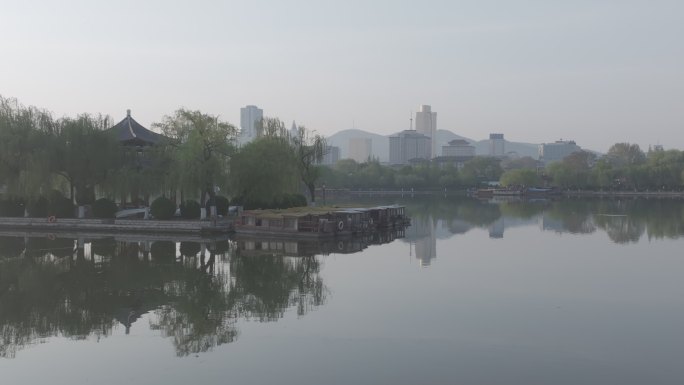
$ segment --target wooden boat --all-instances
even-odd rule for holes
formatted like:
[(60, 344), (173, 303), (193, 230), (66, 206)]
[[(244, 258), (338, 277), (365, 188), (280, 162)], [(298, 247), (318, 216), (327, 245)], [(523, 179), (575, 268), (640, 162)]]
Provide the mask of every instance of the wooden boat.
[(235, 232), (239, 234), (312, 238), (329, 237), (341, 237), (367, 233), (382, 229), (404, 227), (409, 223), (409, 219), (405, 216), (405, 207), (393, 205), (367, 208), (299, 208), (283, 210), (251, 210), (240, 213), (235, 223)]

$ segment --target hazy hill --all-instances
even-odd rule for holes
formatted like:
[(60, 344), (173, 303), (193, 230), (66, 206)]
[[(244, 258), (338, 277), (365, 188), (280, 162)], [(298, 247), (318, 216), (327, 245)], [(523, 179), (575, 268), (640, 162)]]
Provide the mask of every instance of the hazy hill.
[[(353, 138), (366, 138), (372, 140), (372, 148), (373, 156), (378, 157), (381, 162), (385, 162), (389, 161), (389, 136), (380, 135), (357, 129), (349, 129), (338, 132), (327, 138), (329, 144), (340, 148), (340, 159), (348, 158), (349, 150), (349, 141)], [(462, 139), (467, 141), (475, 146), (477, 155), (487, 155), (489, 151), (489, 143), (488, 139), (477, 141), (456, 134), (447, 130), (437, 130), (437, 142), (438, 153), (441, 154), (441, 147), (448, 144), (449, 141), (456, 139)], [(506, 141), (505, 148), (506, 152), (513, 151), (517, 152), (521, 156), (530, 156), (537, 159), (538, 153), (538, 145), (529, 143), (513, 142)]]
[(329, 137), (327, 139), (329, 145), (340, 147), (340, 159), (348, 158), (349, 152), (349, 140), (355, 138), (364, 138), (372, 140), (372, 154), (385, 162), (389, 160), (389, 137), (357, 129), (349, 129), (340, 131)]

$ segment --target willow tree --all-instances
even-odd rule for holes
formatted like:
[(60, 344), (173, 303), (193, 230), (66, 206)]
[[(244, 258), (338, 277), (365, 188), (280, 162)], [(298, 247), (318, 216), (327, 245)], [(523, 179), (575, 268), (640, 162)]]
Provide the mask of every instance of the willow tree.
[(60, 119), (56, 133), (54, 147), (55, 154), (52, 164), (53, 172), (63, 177), (69, 183), (70, 198), (75, 200), (79, 205), (90, 204), (95, 200), (95, 187), (105, 182), (121, 166), (120, 147), (113, 136), (105, 131), (109, 125), (109, 119), (100, 115), (94, 116), (84, 114), (74, 118), (66, 118)]
[(291, 139), (292, 146), (296, 160), (301, 182), (305, 185), (309, 192), (312, 202), (315, 202), (315, 185), (321, 175), (320, 164), (326, 152), (327, 145), (325, 139), (313, 131), (308, 130), (303, 126), (298, 126)]
[(241, 147), (234, 157), (231, 163), (231, 186), (236, 195), (243, 200), (243, 203), (252, 202), (260, 204), (268, 204), (284, 193), (299, 193), (299, 182), (297, 164), (291, 147), (287, 137), (277, 136), (262, 136)]
[(28, 198), (39, 195), (52, 187), (51, 161), (52, 155), (52, 138), (55, 128), (55, 122), (49, 112), (32, 107), (26, 107), (18, 103), (17, 99), (4, 98), (0, 96), (0, 186), (4, 185), (8, 193)]
[(174, 149), (175, 159), (175, 173), (171, 176), (182, 190), (201, 190), (201, 202), (204, 207), (208, 196), (211, 206), (215, 206), (216, 187), (224, 187), (227, 183), (229, 160), (234, 151), (234, 143), (236, 136), (236, 128), (229, 123), (219, 120), (218, 116), (206, 114), (181, 108), (172, 115), (164, 117), (161, 122), (151, 125), (160, 128), (165, 135), (172, 139), (168, 145)]

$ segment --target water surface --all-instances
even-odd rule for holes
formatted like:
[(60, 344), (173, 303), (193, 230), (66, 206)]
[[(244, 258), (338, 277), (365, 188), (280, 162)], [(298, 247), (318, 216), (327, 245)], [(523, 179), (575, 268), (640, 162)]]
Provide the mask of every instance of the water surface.
[(454, 197), (428, 199), (386, 198), (372, 203), (404, 203), (414, 221), (406, 231), (353, 240), (317, 243), (256, 239), (237, 239), (176, 242), (152, 238), (70, 238), (55, 234), (0, 232), (0, 381), (4, 384), (104, 384), (271, 383), (294, 384), (684, 384), (684, 280), (684, 238), (684, 202), (673, 200), (578, 200), (519, 202), (486, 202)]

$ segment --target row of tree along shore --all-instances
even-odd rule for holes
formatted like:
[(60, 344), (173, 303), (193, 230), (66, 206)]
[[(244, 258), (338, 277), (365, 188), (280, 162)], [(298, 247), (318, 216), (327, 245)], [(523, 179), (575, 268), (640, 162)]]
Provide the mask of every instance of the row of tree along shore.
[(438, 191), (474, 188), (497, 182), (506, 187), (525, 186), (538, 186), (555, 187), (561, 190), (582, 190), (585, 195), (593, 191), (602, 194), (623, 194), (627, 192), (641, 192), (669, 194), (674, 191), (684, 191), (684, 152), (677, 150), (650, 150), (644, 153), (637, 144), (617, 143), (610, 148), (607, 154), (601, 156), (588, 152), (576, 152), (559, 161), (543, 166), (533, 158), (501, 159), (490, 157), (476, 157), (459, 166), (450, 164), (440, 165), (428, 161), (397, 168), (383, 165), (376, 160), (360, 163), (347, 159), (339, 161), (334, 167), (324, 169), (320, 181), (328, 189), (382, 189), (391, 191), (428, 190)]
[[(109, 116), (83, 114), (73, 117), (55, 118), (49, 111), (20, 104), (17, 100), (0, 97), (0, 216), (49, 216), (68, 217), (84, 213), (74, 207), (92, 207), (91, 214), (96, 217), (112, 217), (118, 209), (150, 204), (154, 217), (165, 218), (173, 215), (179, 206), (182, 215), (187, 218), (198, 218), (203, 207), (216, 214), (227, 211), (228, 204), (238, 204), (250, 208), (282, 208), (307, 205), (306, 198), (301, 194), (304, 185), (312, 196), (320, 171), (319, 163), (325, 148), (324, 138), (302, 126), (287, 131), (283, 122), (276, 118), (266, 118), (259, 122), (259, 139), (240, 147), (236, 145), (237, 129), (213, 115), (181, 108), (151, 126), (162, 135), (146, 130), (129, 116), (117, 125)], [(116, 128), (131, 129), (131, 136), (124, 139)], [(136, 129), (141, 130), (154, 141), (146, 141)]]
[[(152, 125), (161, 134), (153, 145), (137, 139), (125, 140), (118, 136), (111, 118), (99, 115), (55, 118), (50, 112), (34, 107), (25, 107), (16, 100), (0, 97), (0, 216), (17, 216), (27, 211), (32, 216), (53, 216), (67, 217), (76, 212), (74, 206), (92, 206), (94, 215), (108, 217), (117, 209), (149, 203), (156, 196), (160, 208), (155, 216), (162, 219), (169, 212), (175, 213), (179, 203), (184, 218), (195, 218), (202, 209), (218, 214), (223, 211), (214, 207), (236, 204), (251, 208), (281, 208), (305, 205), (307, 200), (300, 194), (304, 189), (314, 201), (316, 186), (330, 189), (455, 190), (481, 187), (496, 180), (505, 186), (552, 186), (560, 189), (604, 191), (681, 191), (684, 187), (684, 153), (677, 150), (651, 150), (644, 152), (636, 144), (616, 143), (604, 157), (587, 152), (574, 153), (562, 160), (543, 167), (533, 158), (506, 159), (476, 157), (462, 164), (439, 164), (427, 162), (399, 167), (383, 165), (375, 159), (360, 164), (352, 160), (342, 160), (332, 167), (319, 165), (327, 147), (324, 138), (303, 127), (287, 130), (283, 122), (275, 118), (266, 118), (259, 122), (259, 138), (239, 148), (235, 143), (237, 132), (234, 126), (212, 115), (181, 108)], [(129, 115), (126, 125), (137, 124)]]

